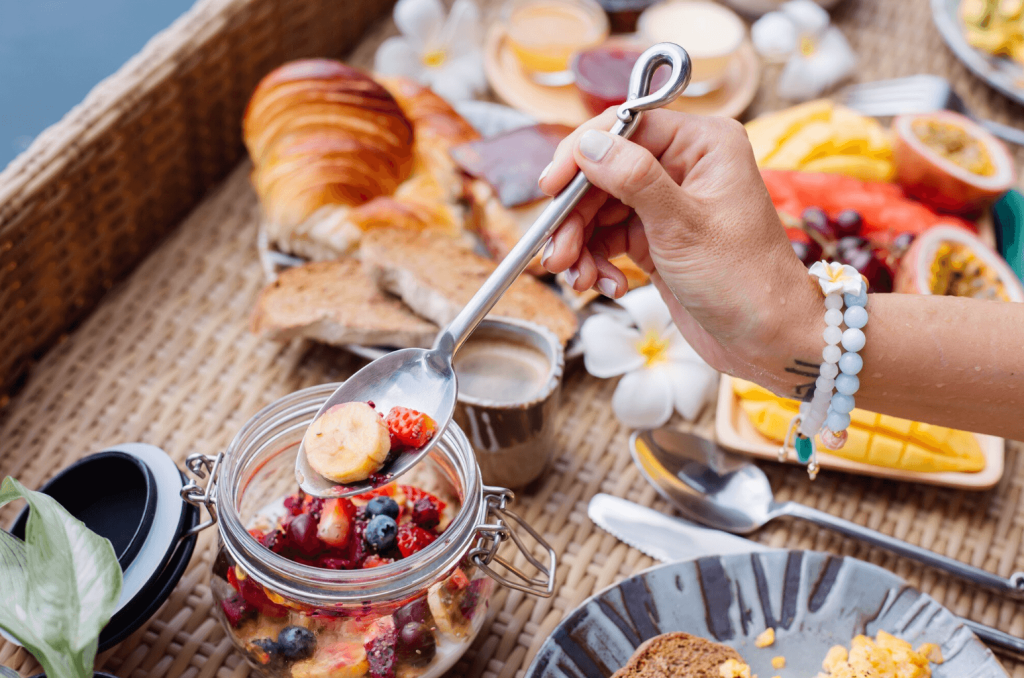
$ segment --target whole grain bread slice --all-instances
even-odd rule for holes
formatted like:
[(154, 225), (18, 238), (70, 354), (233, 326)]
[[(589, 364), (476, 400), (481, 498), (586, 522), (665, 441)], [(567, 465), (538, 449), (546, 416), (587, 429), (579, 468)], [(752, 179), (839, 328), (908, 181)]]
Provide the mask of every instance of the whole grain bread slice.
[[(413, 232), (402, 229), (380, 229), (365, 234), (360, 253), (367, 270), (380, 287), (400, 297), (412, 310), (440, 326), (448, 324), (465, 305), (497, 266), (493, 261), (469, 249), (459, 241), (428, 232)], [(578, 317), (554, 290), (528, 274), (518, 278), (490, 313), (494, 316), (505, 316), (534, 322), (551, 330), (564, 345), (577, 331)]]
[(611, 678), (720, 678), (719, 667), (729, 659), (743, 662), (739, 654), (731, 648), (696, 636), (680, 632), (672, 632), (663, 634), (650, 639), (639, 646), (626, 665), (615, 673)]
[(408, 309), (396, 298), (380, 290), (356, 259), (345, 259), (308, 263), (282, 272), (277, 280), (261, 291), (252, 315), (252, 328), (254, 332), (276, 340), (286, 341), (299, 336), (335, 345), (353, 344), (403, 347), (430, 346), (437, 332), (437, 327)]

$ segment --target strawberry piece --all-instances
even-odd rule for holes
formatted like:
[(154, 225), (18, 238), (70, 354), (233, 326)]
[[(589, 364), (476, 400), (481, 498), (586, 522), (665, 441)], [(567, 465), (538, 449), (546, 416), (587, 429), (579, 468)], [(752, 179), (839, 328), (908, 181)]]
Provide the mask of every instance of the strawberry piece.
[(346, 546), (352, 531), (352, 527), (356, 514), (356, 507), (348, 498), (336, 498), (325, 501), (319, 520), (317, 531), (317, 536), (325, 543), (334, 548), (342, 548)]
[(401, 448), (418, 449), (424, 446), (434, 435), (437, 427), (435, 422), (425, 414), (408, 408), (400, 407), (395, 407), (390, 410), (385, 420), (392, 438), (392, 445), (394, 449), (396, 441)]
[(385, 616), (374, 621), (366, 632), (364, 646), (369, 666), (369, 675), (373, 678), (395, 678), (395, 673), (397, 634), (394, 621), (391, 616)]
[(403, 557), (407, 557), (421, 550), (430, 544), (436, 539), (435, 535), (419, 527), (407, 525), (404, 525), (399, 528), (397, 536), (397, 545)]
[(362, 566), (363, 569), (367, 569), (393, 563), (395, 561), (391, 558), (382, 557), (376, 554), (372, 554), (364, 559)]
[(307, 495), (300, 489), (296, 494), (286, 497), (283, 502), (284, 506), (292, 516), (297, 516), (303, 512), (303, 505)]
[(232, 627), (237, 628), (244, 621), (255, 613), (255, 610), (249, 607), (241, 596), (235, 596), (229, 599), (221, 600), (221, 606), (223, 611), (228, 622)]

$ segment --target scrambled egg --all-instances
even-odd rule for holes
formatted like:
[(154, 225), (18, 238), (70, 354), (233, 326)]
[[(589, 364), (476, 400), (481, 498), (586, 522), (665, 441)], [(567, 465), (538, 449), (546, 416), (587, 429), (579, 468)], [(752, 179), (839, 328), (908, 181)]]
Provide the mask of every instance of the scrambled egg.
[(728, 659), (719, 666), (719, 673), (722, 678), (751, 678), (751, 674), (750, 667), (746, 664), (740, 661), (733, 659)]
[(755, 646), (758, 648), (765, 648), (774, 644), (775, 640), (775, 633), (773, 628), (769, 627), (755, 638)]
[(929, 663), (942, 663), (941, 651), (936, 645), (928, 643), (922, 645), (915, 651), (909, 643), (880, 630), (875, 639), (860, 635), (853, 638), (849, 652), (842, 646), (835, 646), (829, 650), (823, 663), (824, 673), (819, 673), (819, 678), (930, 678), (931, 674)]

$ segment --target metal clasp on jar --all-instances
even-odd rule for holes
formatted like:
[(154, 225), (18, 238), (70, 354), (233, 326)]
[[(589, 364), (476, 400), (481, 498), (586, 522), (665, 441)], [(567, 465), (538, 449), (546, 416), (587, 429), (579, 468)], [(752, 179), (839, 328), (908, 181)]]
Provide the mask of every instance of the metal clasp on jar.
[(187, 538), (212, 526), (217, 522), (216, 489), (216, 479), (225, 453), (221, 452), (214, 456), (199, 454), (190, 455), (186, 460), (186, 467), (191, 474), (200, 480), (207, 479), (205, 487), (200, 487), (194, 478), (189, 478), (188, 482), (182, 487), (180, 493), (182, 500), (189, 504), (199, 507), (206, 507), (209, 515), (209, 519), (197, 525), (184, 534), (182, 538)]
[[(528, 524), (506, 505), (515, 498), (513, 492), (504, 488), (484, 486), (483, 499), (487, 508), (487, 521), (476, 528), (479, 538), (478, 543), (468, 554), (470, 560), (496, 581), (509, 588), (546, 598), (553, 596), (557, 563), (557, 556), (553, 548)], [(513, 541), (521, 554), (538, 570), (539, 575), (532, 577), (498, 554), (499, 547), (509, 538)], [(524, 542), (518, 533), (520, 529), (526, 532), (546, 551), (547, 564), (537, 558), (531, 547)], [(490, 566), (496, 562), (516, 578), (510, 578), (497, 572)]]

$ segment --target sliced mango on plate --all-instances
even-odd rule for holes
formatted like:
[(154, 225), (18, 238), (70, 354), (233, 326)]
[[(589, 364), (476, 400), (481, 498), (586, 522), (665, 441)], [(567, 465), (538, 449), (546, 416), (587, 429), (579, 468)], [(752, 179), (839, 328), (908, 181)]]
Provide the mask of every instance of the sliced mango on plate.
[[(971, 433), (875, 413), (856, 408), (851, 414), (851, 423), (846, 444), (839, 451), (823, 450), (829, 454), (850, 460), (878, 466), (917, 472), (977, 472), (985, 469), (985, 458), (977, 438)], [(779, 397), (751, 382), (733, 379), (733, 389), (739, 400), (740, 407), (756, 430), (769, 439), (780, 443), (785, 437), (792, 419), (799, 410), (799, 402)]]

